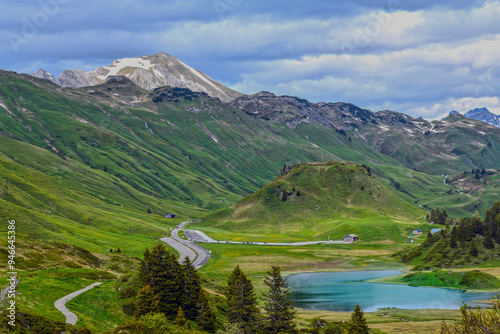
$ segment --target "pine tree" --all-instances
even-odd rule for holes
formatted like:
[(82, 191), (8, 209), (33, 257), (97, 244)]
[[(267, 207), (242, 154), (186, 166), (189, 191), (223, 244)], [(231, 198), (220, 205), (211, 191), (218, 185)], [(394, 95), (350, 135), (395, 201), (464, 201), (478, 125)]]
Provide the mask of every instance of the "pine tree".
[(450, 245), (452, 248), (456, 248), (457, 246), (457, 234), (458, 232), (455, 226), (452, 229), (451, 236)]
[(142, 260), (140, 264), (139, 275), (139, 282), (141, 286), (149, 285), (151, 284), (150, 277), (150, 266), (149, 264), (151, 260), (151, 254), (147, 246), (143, 254), (144, 259)]
[(484, 247), (488, 249), (493, 249), (495, 246), (494, 239), (493, 239), (491, 231), (488, 230), (485, 235), (483, 242)]
[(141, 288), (137, 296), (136, 303), (136, 309), (134, 313), (134, 317), (138, 318), (149, 313), (159, 313), (159, 301), (156, 295), (149, 285), (147, 285)]
[(264, 284), (269, 288), (268, 292), (263, 295), (264, 297), (265, 304), (264, 308), (266, 313), (265, 324), (266, 333), (290, 332), (295, 330), (295, 325), (293, 321), (295, 317), (295, 312), (292, 303), (293, 302), (287, 298), (290, 292), (287, 281), (281, 275), (280, 266), (272, 266), (271, 270), (267, 272), (268, 277), (264, 277)]
[(238, 265), (237, 265), (227, 280), (228, 285), (227, 292), (227, 299), (228, 303), (227, 318), (230, 323), (239, 324), (243, 334), (258, 332), (257, 331), (260, 326), (260, 314), (257, 308), (257, 304), (254, 289), (252, 283), (245, 275)]
[(196, 307), (197, 312), (196, 322), (204, 329), (211, 332), (215, 329), (215, 322), (216, 318), (213, 309), (211, 308), (207, 294), (201, 287), (198, 294), (199, 296)]
[(359, 304), (358, 303), (354, 309), (354, 312), (352, 313), (348, 331), (349, 334), (368, 334), (370, 330), (368, 326), (363, 312), (359, 306)]
[(181, 306), (179, 306), (178, 309), (177, 314), (175, 318), (174, 323), (180, 327), (185, 328), (190, 328), (189, 323), (185, 316), (185, 314)]
[(478, 255), (478, 249), (476, 243), (476, 242), (474, 239), (471, 243), (470, 251), (470, 255), (474, 257), (477, 257)]
[(139, 277), (142, 285), (150, 285), (152, 289), (158, 297), (160, 304), (160, 311), (172, 320), (178, 312), (178, 308), (182, 303), (182, 276), (180, 266), (173, 254), (165, 248), (163, 244), (156, 244), (150, 253), (148, 249), (144, 252), (144, 259), (141, 263)]
[(183, 309), (188, 319), (193, 320), (196, 318), (198, 313), (196, 308), (199, 297), (201, 286), (201, 279), (197, 271), (194, 267), (189, 257), (185, 257), (182, 266), (183, 273), (182, 274), (183, 277), (182, 282), (183, 282), (182, 289), (182, 301)]

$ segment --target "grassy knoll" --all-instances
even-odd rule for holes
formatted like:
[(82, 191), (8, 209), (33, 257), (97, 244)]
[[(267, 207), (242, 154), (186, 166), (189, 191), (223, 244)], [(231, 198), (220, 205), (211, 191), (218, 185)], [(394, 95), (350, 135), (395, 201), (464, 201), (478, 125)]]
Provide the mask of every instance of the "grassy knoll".
[(444, 287), (468, 290), (495, 290), (500, 288), (500, 280), (498, 276), (499, 273), (489, 273), (482, 270), (472, 270), (468, 269), (458, 270), (448, 270), (434, 269), (436, 270), (418, 272), (391, 277), (382, 278), (373, 280), (373, 282), (389, 283), (394, 284), (407, 284), (411, 286), (423, 286)]
[[(325, 240), (329, 237), (333, 240), (341, 240), (345, 234), (356, 233), (363, 241), (389, 240), (400, 241), (414, 229), (421, 227), (425, 211), (400, 199), (373, 175), (370, 168), (349, 163), (330, 162), (328, 163), (306, 163), (297, 165), (288, 172), (267, 185), (254, 194), (245, 198), (230, 208), (220, 211), (205, 218), (200, 228), (209, 231), (213, 227), (234, 233), (282, 235), (299, 239), (314, 240)], [(217, 229), (212, 232), (220, 233)]]

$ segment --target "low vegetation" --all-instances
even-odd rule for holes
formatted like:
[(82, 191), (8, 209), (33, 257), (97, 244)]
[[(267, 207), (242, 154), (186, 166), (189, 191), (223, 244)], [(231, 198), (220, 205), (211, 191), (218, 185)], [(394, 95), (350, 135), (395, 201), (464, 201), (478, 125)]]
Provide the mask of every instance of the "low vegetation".
[(458, 272), (436, 269), (430, 272), (418, 272), (409, 274), (403, 277), (403, 281), (412, 286), (426, 286), (447, 287), (465, 289), (495, 289), (500, 288), (500, 280), (494, 276), (478, 270), (470, 271), (462, 271)]
[(500, 333), (500, 300), (498, 297), (493, 300), (491, 309), (484, 309), (478, 306), (476, 310), (465, 304), (461, 308), (462, 318), (454, 324), (447, 323), (443, 321), (440, 334), (459, 334), (463, 333), (486, 334), (496, 334)]

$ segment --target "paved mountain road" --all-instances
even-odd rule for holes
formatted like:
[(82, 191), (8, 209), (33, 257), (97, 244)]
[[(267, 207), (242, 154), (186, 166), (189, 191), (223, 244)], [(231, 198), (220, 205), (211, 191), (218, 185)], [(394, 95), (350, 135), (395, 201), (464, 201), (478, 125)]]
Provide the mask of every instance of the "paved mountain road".
[(190, 222), (183, 222), (176, 227), (172, 232), (172, 237), (167, 237), (160, 239), (165, 242), (178, 251), (180, 255), (179, 262), (183, 261), (185, 257), (189, 257), (192, 262), (194, 267), (198, 269), (208, 262), (210, 258), (210, 252), (204, 248), (198, 245), (192, 241), (187, 241), (183, 239), (178, 236), (178, 231), (183, 229)]
[(102, 284), (101, 282), (97, 282), (99, 283), (94, 283), (90, 285), (83, 289), (76, 291), (57, 300), (54, 304), (55, 307), (66, 316), (66, 323), (68, 323), (72, 325), (75, 325), (78, 320), (78, 317), (72, 312), (67, 309), (65, 304), (72, 299), (85, 292), (91, 289), (95, 286)]
[(191, 240), (197, 241), (205, 243), (217, 243), (240, 244), (253, 244), (257, 245), (278, 246), (303, 246), (317, 244), (325, 243), (330, 244), (349, 244), (352, 242), (336, 241), (316, 241), (294, 242), (283, 243), (273, 242), (257, 242), (251, 241), (253, 242), (231, 241), (221, 241), (215, 240), (206, 235), (204, 232), (195, 230), (185, 230), (185, 235)]

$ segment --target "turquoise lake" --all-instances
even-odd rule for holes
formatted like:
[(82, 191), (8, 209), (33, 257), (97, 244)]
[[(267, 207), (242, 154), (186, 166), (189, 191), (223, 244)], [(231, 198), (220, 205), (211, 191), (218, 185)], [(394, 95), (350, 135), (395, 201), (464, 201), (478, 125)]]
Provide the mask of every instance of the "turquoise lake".
[(356, 304), (359, 304), (363, 311), (368, 312), (376, 311), (378, 308), (393, 307), (404, 309), (458, 309), (462, 306), (464, 301), (469, 305), (476, 306), (473, 301), (490, 299), (498, 293), (466, 293), (462, 290), (430, 287), (413, 287), (404, 285), (373, 283), (365, 282), (366, 280), (397, 275), (402, 273), (396, 270), (381, 270), (375, 271), (337, 272), (325, 273), (301, 273), (288, 276), (288, 284), (293, 289), (291, 296), (294, 306), (306, 309), (317, 310), (344, 311), (352, 311)]

